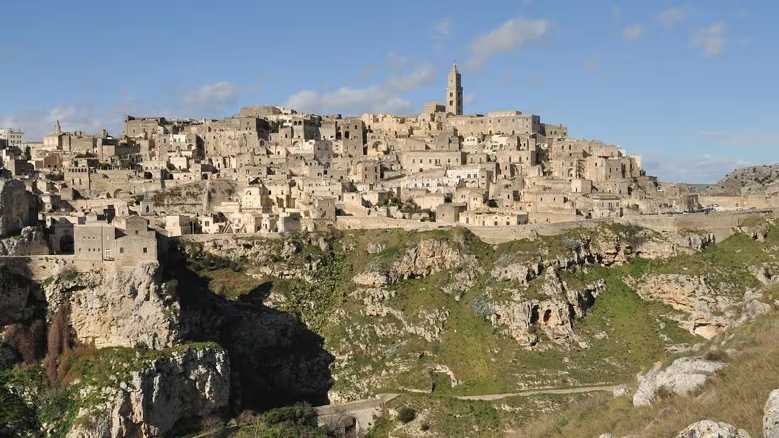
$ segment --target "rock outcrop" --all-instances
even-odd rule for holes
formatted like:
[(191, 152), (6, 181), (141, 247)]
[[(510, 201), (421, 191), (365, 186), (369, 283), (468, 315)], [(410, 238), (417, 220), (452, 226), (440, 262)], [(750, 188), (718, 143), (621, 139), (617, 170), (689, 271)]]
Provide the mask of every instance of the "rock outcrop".
[(462, 249), (446, 241), (431, 239), (421, 240), (416, 246), (408, 249), (402, 257), (393, 264), (388, 273), (392, 283), (401, 279), (418, 278), (423, 278), (435, 273), (460, 267), (467, 263), (474, 261), (474, 257), (463, 253)]
[(761, 296), (757, 291), (746, 291), (741, 300), (737, 300), (727, 294), (719, 293), (715, 290), (700, 276), (684, 274), (651, 274), (643, 277), (634, 284), (636, 292), (645, 300), (658, 301), (668, 305), (681, 314), (676, 318), (678, 322), (691, 333), (710, 339), (720, 334), (729, 328), (753, 319), (757, 316), (770, 310), (770, 305), (760, 302)]
[(763, 438), (779, 438), (779, 389), (774, 389), (769, 395), (764, 408), (764, 414), (762, 423), (763, 425)]
[(0, 256), (15, 256), (44, 255), (49, 254), (49, 249), (45, 234), (40, 227), (24, 227), (19, 235), (2, 239), (0, 239)]
[[(230, 365), (226, 352), (216, 345), (199, 345), (190, 347), (180, 347), (157, 358), (141, 360), (139, 364), (135, 364), (123, 375), (115, 375), (120, 381), (110, 387), (83, 386), (77, 398), (82, 404), (94, 399), (103, 400), (95, 405), (81, 407), (73, 426), (67, 436), (71, 438), (108, 438), (157, 437), (166, 435), (180, 420), (205, 417), (223, 409), (228, 405), (230, 385)], [(127, 368), (128, 364), (117, 364), (117, 366)]]
[(547, 270), (543, 282), (537, 297), (529, 298), (520, 290), (513, 291), (509, 299), (504, 301), (496, 301), (488, 294), (485, 302), (479, 303), (477, 312), (486, 316), (492, 325), (502, 329), (525, 347), (533, 347), (538, 341), (539, 330), (555, 343), (563, 345), (573, 343), (586, 347), (586, 342), (576, 335), (573, 328), (575, 319), (583, 317), (594, 302), (599, 293), (605, 288), (605, 283), (601, 280), (580, 289), (571, 289), (561, 282), (555, 270)]
[(21, 180), (15, 179), (5, 180), (0, 178), (0, 236), (9, 236), (17, 233), (27, 226), (31, 226), (37, 222), (37, 201), (34, 195), (26, 190), (26, 186)]
[(0, 266), (0, 328), (5, 325), (28, 320), (36, 310), (36, 303), (40, 301), (39, 292), (36, 286), (26, 277), (7, 266)]
[(708, 420), (701, 420), (689, 426), (677, 434), (675, 438), (750, 438), (749, 434), (742, 429), (738, 429), (734, 426), (727, 423)]
[(170, 290), (159, 278), (159, 265), (155, 263), (144, 263), (127, 270), (75, 273), (67, 271), (52, 278), (42, 286), (49, 306), (49, 315), (53, 315), (60, 306), (67, 303), (70, 307), (69, 320), (78, 341), (98, 348), (143, 346), (154, 349), (171, 347), (181, 340), (179, 306), (174, 290)]
[(700, 358), (685, 357), (676, 360), (665, 368), (659, 363), (651, 370), (645, 374), (638, 376), (638, 387), (633, 397), (633, 405), (637, 407), (652, 405), (660, 391), (686, 396), (701, 388), (709, 377), (727, 365), (723, 362), (711, 361)]

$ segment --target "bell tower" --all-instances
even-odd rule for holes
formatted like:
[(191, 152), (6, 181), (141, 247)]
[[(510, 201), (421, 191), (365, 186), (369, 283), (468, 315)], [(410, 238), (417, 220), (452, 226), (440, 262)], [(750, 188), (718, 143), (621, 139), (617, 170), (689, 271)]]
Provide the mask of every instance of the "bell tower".
[(446, 112), (455, 115), (463, 115), (463, 92), (461, 82), (461, 75), (457, 69), (456, 64), (453, 64), (448, 76), (448, 81), (446, 101)]

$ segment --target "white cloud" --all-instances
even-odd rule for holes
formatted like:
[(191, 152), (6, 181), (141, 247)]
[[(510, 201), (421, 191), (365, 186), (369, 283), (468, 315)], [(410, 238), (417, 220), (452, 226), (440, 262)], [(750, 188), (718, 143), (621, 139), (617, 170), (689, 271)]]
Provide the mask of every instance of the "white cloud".
[(443, 18), (435, 23), (433, 27), (433, 36), (434, 40), (441, 41), (449, 39), (451, 36), (452, 26), (452, 22), (451, 18)]
[(639, 39), (643, 33), (643, 27), (637, 23), (633, 25), (627, 26), (623, 30), (623, 37), (625, 40), (632, 41)]
[(392, 90), (400, 92), (405, 92), (413, 90), (425, 84), (432, 82), (435, 78), (435, 70), (431, 64), (426, 64), (414, 69), (410, 74), (392, 77), (386, 82), (386, 87)]
[(32, 141), (38, 141), (53, 131), (55, 122), (59, 120), (64, 130), (71, 131), (82, 131), (90, 133), (97, 133), (104, 128), (116, 129), (119, 125), (119, 120), (99, 118), (91, 106), (83, 105), (60, 105), (46, 110), (37, 110), (22, 112), (10, 115), (0, 116), (0, 126), (24, 130), (24, 139)]
[(471, 45), (468, 66), (474, 68), (482, 67), (489, 59), (499, 54), (517, 50), (545, 36), (550, 30), (550, 22), (544, 19), (532, 20), (521, 18), (515, 18), (507, 21), (496, 29), (477, 38)]
[(658, 176), (660, 180), (670, 182), (699, 183), (714, 183), (736, 168), (754, 165), (751, 161), (732, 157), (703, 154), (702, 156), (692, 157), (677, 157), (670, 161), (667, 157), (649, 157), (644, 161), (648, 174)]
[(693, 47), (701, 49), (706, 56), (711, 57), (720, 56), (726, 43), (726, 37), (725, 26), (721, 21), (695, 31), (691, 38), (691, 43)]
[[(381, 84), (359, 88), (344, 86), (331, 91), (321, 92), (310, 90), (302, 90), (289, 97), (287, 105), (292, 108), (307, 112), (326, 113), (333, 112), (353, 114), (365, 112), (382, 112), (405, 113), (413, 111), (413, 104), (408, 100), (402, 97), (402, 94), (411, 91), (431, 82), (435, 76), (435, 69), (428, 63), (415, 68), (407, 74), (392, 76)], [(404, 64), (408, 61), (404, 58)]]
[(183, 103), (188, 106), (193, 107), (198, 111), (209, 112), (218, 112), (222, 111), (228, 106), (235, 103), (238, 99), (239, 89), (235, 84), (227, 81), (222, 81), (204, 85), (196, 89), (184, 93), (183, 98)]
[(681, 22), (685, 20), (687, 16), (687, 9), (680, 7), (671, 7), (664, 10), (658, 14), (657, 18), (664, 27), (670, 28)]

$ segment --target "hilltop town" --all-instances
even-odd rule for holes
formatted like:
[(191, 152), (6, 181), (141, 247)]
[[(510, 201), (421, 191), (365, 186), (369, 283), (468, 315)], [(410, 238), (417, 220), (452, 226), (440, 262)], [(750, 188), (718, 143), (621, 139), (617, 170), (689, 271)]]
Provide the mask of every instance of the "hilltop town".
[[(3, 128), (0, 137), (0, 436), (158, 437), (217, 432), (229, 436), (459, 436), (556, 436), (548, 430), (584, 428), (588, 437), (608, 430), (633, 432), (643, 420), (622, 424), (612, 418), (557, 425), (544, 417), (593, 404), (619, 403), (626, 417), (688, 399), (696, 391), (718, 391), (749, 406), (750, 414), (734, 419), (720, 411), (717, 397), (695, 398), (699, 411), (758, 431), (763, 401), (771, 419), (777, 372), (749, 382), (764, 384), (745, 398), (733, 388), (744, 385), (710, 378), (727, 365), (731, 378), (758, 370), (732, 337), (771, 323), (755, 343), (775, 355), (776, 310), (779, 306), (776, 165), (739, 169), (712, 187), (663, 182), (645, 172), (640, 158), (613, 144), (571, 137), (566, 127), (520, 111), (465, 114), (462, 74), (452, 65), (443, 103), (432, 102), (415, 116), (370, 113), (352, 117), (306, 113), (276, 106), (243, 107), (237, 115), (215, 121), (127, 115), (121, 136), (65, 131), (58, 121), (41, 143), (26, 141), (19, 129)], [(666, 422), (643, 424), (644, 436), (665, 436), (698, 419), (674, 414)], [(690, 428), (736, 429), (731, 424), (702, 422)]]
[(663, 183), (643, 170), (640, 158), (613, 144), (571, 137), (565, 125), (548, 123), (536, 115), (513, 110), (466, 115), (463, 105), (462, 74), (452, 65), (444, 103), (431, 102), (416, 116), (369, 113), (356, 117), (310, 114), (275, 106), (245, 107), (236, 115), (219, 120), (170, 120), (164, 117), (126, 116), (122, 136), (64, 131), (59, 122), (41, 143), (24, 142), (22, 131), (0, 129), (4, 180), (2, 187), (3, 210), (2, 235), (11, 235), (28, 226), (44, 226), (49, 240), (31, 251), (71, 254), (87, 262), (156, 259), (155, 234), (169, 236), (196, 234), (271, 234), (328, 229), (393, 228), (418, 229), (454, 226), (520, 229), (526, 225), (568, 223), (602, 219), (766, 207), (775, 203), (777, 194), (753, 193), (743, 194), (691, 193), (687, 186)]

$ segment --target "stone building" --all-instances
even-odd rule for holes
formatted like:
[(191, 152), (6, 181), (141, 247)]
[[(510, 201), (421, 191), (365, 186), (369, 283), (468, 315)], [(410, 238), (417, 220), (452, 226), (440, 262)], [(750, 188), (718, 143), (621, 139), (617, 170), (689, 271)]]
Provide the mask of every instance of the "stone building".
[(74, 254), (77, 260), (92, 261), (110, 261), (115, 262), (120, 266), (128, 266), (145, 261), (156, 261), (158, 252), (156, 233), (148, 228), (148, 221), (138, 216), (131, 216), (122, 218), (117, 218), (111, 223), (100, 220), (95, 217), (89, 217), (82, 223), (75, 224), (73, 230)]
[(23, 131), (10, 128), (0, 128), (0, 143), (4, 143), (4, 147), (14, 147), (22, 149), (24, 145), (23, 137), (24, 135)]
[(463, 90), (461, 82), (461, 75), (457, 69), (456, 64), (453, 64), (448, 76), (447, 96), (446, 97), (446, 112), (453, 115), (463, 115)]

